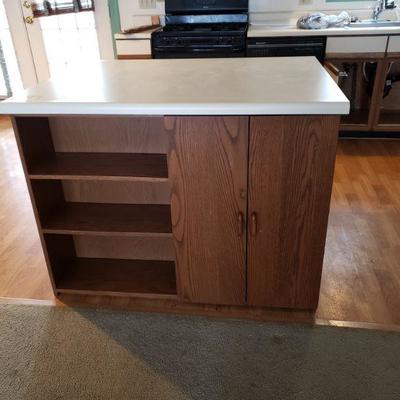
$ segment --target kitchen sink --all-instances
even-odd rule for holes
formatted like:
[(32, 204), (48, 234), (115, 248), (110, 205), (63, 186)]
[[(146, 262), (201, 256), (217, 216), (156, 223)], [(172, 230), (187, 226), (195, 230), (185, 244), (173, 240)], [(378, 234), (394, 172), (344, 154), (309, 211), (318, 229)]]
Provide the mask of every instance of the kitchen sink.
[(400, 21), (380, 20), (374, 21), (376, 20), (360, 20), (362, 21), (355, 22), (350, 24), (349, 27), (352, 28), (368, 28), (377, 27), (375, 28), (382, 27), (400, 27)]

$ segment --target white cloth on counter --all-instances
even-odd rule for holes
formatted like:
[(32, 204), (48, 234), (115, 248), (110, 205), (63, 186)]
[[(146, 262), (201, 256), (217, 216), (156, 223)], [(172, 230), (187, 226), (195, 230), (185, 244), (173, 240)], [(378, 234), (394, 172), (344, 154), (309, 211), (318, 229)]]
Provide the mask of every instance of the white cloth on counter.
[(298, 20), (297, 27), (303, 29), (326, 29), (332, 27), (343, 27), (349, 25), (351, 22), (351, 16), (345, 11), (344, 11), (338, 15), (327, 15), (319, 12), (310, 14), (302, 17)]

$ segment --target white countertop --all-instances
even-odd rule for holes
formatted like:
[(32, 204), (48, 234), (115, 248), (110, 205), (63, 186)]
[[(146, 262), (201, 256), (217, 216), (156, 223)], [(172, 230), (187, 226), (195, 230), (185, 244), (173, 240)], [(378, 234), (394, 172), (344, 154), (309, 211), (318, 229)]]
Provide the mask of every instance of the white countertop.
[(29, 115), (79, 114), (120, 115), (278, 115), (347, 114), (349, 110), (349, 102), (336, 84), (314, 57), (300, 57), (298, 58), (252, 58), (220, 59), (105, 61), (92, 66), (85, 65), (84, 72), (72, 68), (60, 79), (50, 80), (0, 103), (0, 114)]
[(129, 33), (118, 33), (114, 34), (114, 38), (117, 40), (141, 40), (146, 39), (150, 40), (153, 32), (162, 29), (159, 27), (151, 29), (141, 32), (127, 34)]
[(301, 36), (355, 36), (393, 35), (400, 35), (400, 27), (390, 27), (352, 28), (347, 27), (341, 28), (333, 28), (316, 30), (306, 29), (300, 29), (296, 27), (296, 22), (289, 24), (275, 24), (271, 23), (261, 24), (251, 24), (248, 30), (248, 37), (278, 37)]

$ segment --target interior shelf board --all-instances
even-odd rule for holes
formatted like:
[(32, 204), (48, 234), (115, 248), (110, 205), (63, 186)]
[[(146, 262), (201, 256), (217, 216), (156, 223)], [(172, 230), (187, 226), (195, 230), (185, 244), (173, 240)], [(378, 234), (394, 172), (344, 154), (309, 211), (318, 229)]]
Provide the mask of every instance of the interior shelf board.
[(400, 126), (400, 110), (381, 110), (379, 119), (378, 128), (378, 130), (381, 126), (382, 128), (387, 127), (397, 127), (398, 130)]
[(67, 202), (63, 206), (51, 213), (42, 217), (42, 232), (48, 234), (87, 234), (133, 236), (153, 236), (172, 236), (170, 205), (126, 204), (77, 203)]
[(123, 180), (146, 181), (164, 181), (168, 179), (167, 158), (165, 154), (138, 154), (116, 153), (74, 153), (58, 152), (51, 157), (43, 159), (34, 164), (29, 167), (29, 179), (59, 179), (82, 180)]
[(56, 281), (56, 292), (63, 293), (93, 295), (105, 295), (131, 297), (166, 298), (177, 298), (176, 285), (175, 266), (174, 262), (168, 261), (127, 260), (109, 259), (82, 258), (74, 258), (71, 262), (65, 265), (62, 272)]

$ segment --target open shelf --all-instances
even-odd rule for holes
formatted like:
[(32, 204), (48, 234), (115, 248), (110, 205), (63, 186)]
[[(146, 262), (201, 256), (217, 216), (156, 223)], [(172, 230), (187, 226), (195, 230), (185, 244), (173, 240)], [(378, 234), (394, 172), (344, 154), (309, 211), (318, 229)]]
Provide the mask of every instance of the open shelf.
[(398, 131), (400, 127), (400, 110), (388, 110), (382, 109), (380, 113), (379, 121), (378, 126), (378, 131), (381, 126), (384, 127), (388, 126), (391, 127), (396, 127)]
[(41, 157), (29, 166), (29, 175), (30, 179), (51, 179), (90, 180), (135, 180), (156, 181), (168, 179), (167, 158), (165, 154), (137, 154), (115, 153), (79, 153), (57, 152), (48, 157)]
[(175, 267), (174, 262), (168, 261), (119, 260), (115, 259), (75, 258), (72, 261), (64, 266), (62, 274), (56, 279), (56, 289), (59, 293), (104, 295), (123, 296), (169, 298), (176, 298), (176, 288)]
[(87, 234), (132, 236), (139, 235), (144, 236), (148, 235), (163, 236), (172, 234), (170, 205), (126, 204), (77, 203), (66, 202), (51, 213), (42, 215), (42, 229), (44, 233), (65, 234)]
[(73, 116), (53, 116), (49, 117), (16, 117), (15, 122), (17, 139), (41, 233), (51, 280), (55, 293), (104, 296), (139, 297), (151, 299), (177, 299), (177, 291), (175, 267), (175, 251), (173, 242), (170, 203), (171, 188), (168, 177), (168, 165), (167, 161), (168, 141), (162, 118), (118, 117), (97, 118)]

